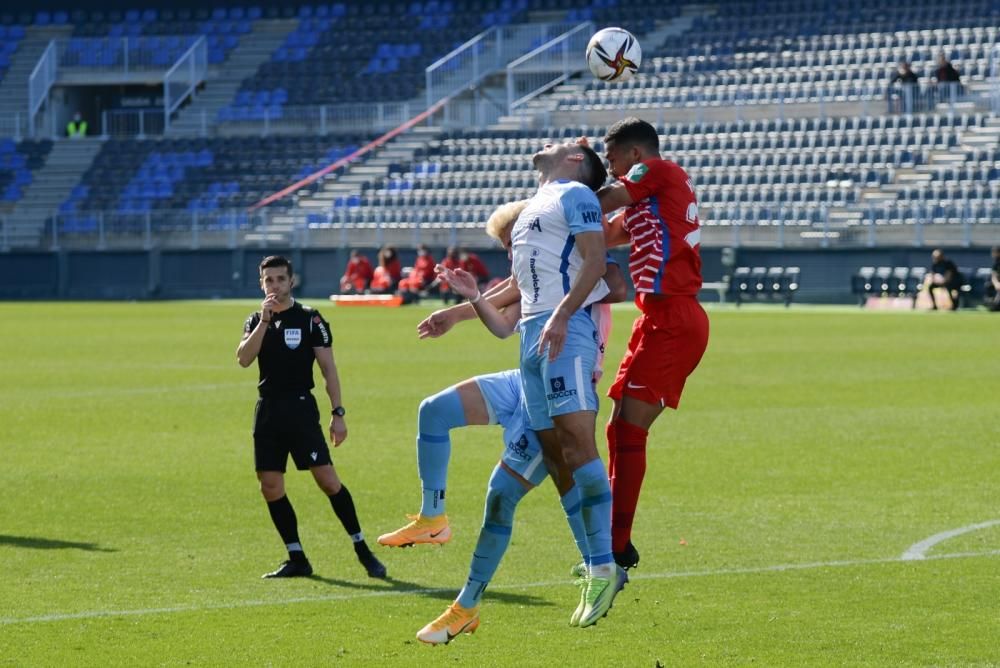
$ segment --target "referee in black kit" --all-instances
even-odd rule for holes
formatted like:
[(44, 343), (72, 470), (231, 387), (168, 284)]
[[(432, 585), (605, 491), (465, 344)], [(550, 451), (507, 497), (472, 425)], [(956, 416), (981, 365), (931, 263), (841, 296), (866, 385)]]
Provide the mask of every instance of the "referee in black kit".
[(261, 287), (265, 295), (260, 312), (253, 313), (245, 322), (243, 337), (236, 353), (241, 367), (249, 367), (257, 358), (259, 369), (259, 398), (256, 405), (253, 430), (255, 462), (260, 488), (275, 526), (286, 546), (289, 557), (278, 569), (262, 577), (269, 578), (310, 576), (313, 572), (299, 539), (295, 512), (285, 492), (284, 474), (289, 453), (299, 471), (309, 469), (319, 487), (329, 498), (334, 511), (352, 540), (357, 557), (371, 577), (384, 578), (387, 570), (372, 553), (365, 542), (352, 497), (337, 475), (319, 420), (319, 409), (311, 391), (313, 387), (313, 360), (318, 361), (332, 408), (329, 433), (336, 448), (347, 438), (339, 379), (332, 351), (329, 325), (318, 312), (295, 301), (291, 295), (293, 270), (289, 260), (281, 256), (268, 256), (259, 265)]

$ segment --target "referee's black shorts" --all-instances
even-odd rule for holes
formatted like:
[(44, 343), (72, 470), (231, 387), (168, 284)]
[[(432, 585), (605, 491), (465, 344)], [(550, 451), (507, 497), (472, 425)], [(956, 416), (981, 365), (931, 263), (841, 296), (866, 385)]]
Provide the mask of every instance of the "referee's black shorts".
[(253, 430), (255, 465), (257, 471), (273, 471), (286, 472), (287, 456), (291, 455), (297, 469), (301, 470), (332, 463), (326, 437), (320, 424), (318, 407), (315, 399), (310, 392), (297, 395), (278, 397), (260, 397), (256, 405)]

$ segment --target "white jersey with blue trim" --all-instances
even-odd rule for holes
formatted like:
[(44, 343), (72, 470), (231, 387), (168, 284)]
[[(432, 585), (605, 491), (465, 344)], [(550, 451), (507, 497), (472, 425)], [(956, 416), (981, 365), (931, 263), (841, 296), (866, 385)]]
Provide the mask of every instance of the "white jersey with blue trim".
[[(575, 235), (584, 232), (603, 232), (601, 208), (596, 195), (582, 183), (571, 181), (557, 181), (544, 184), (531, 199), (514, 224), (511, 236), (513, 264), (512, 271), (520, 288), (522, 318), (554, 310), (571, 288), (583, 264), (583, 259), (575, 245)], [(583, 306), (599, 301), (610, 291), (601, 278), (584, 302)]]

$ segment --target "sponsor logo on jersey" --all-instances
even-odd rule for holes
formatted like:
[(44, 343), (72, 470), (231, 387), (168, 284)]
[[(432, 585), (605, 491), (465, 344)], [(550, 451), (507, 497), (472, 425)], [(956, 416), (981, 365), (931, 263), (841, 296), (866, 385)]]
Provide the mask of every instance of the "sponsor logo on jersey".
[(515, 455), (521, 459), (527, 459), (529, 458), (528, 454), (529, 442), (526, 435), (522, 434), (519, 439), (512, 441), (507, 444), (508, 449)]
[(302, 338), (302, 330), (298, 328), (288, 328), (284, 330), (284, 340), (287, 347), (294, 350), (300, 345)]
[(329, 344), (331, 340), (331, 337), (326, 324), (321, 318), (317, 316), (313, 321), (316, 325), (322, 337), (323, 344)]
[(600, 210), (588, 205), (581, 205), (578, 207), (582, 220), (587, 224), (595, 224), (600, 223), (602, 215)]
[[(564, 377), (555, 377), (550, 379), (550, 386), (552, 391), (545, 396), (549, 401), (553, 400), (576, 396), (577, 394), (576, 389), (567, 389), (565, 382)], [(560, 402), (557, 407), (562, 405)]]
[(529, 226), (529, 230), (532, 230), (540, 232), (542, 231), (540, 223), (540, 218), (536, 217), (532, 221)]
[(532, 255), (529, 261), (529, 270), (531, 275), (532, 293), (531, 303), (538, 303), (540, 296), (540, 280), (537, 269), (536, 263), (537, 249), (532, 251)]
[(648, 173), (648, 166), (642, 163), (638, 163), (631, 168), (626, 177), (630, 182), (637, 183)]

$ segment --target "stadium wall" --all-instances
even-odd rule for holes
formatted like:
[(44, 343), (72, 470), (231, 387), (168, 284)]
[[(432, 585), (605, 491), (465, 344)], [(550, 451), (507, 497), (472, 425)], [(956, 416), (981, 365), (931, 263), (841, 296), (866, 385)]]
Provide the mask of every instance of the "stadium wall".
[[(11, 253), (0, 255), (0, 267), (6, 279), (0, 285), (0, 300), (116, 300), (254, 298), (260, 295), (257, 281), (259, 260), (268, 254), (284, 254), (291, 258), (299, 281), (298, 294), (316, 296), (336, 292), (351, 249), (268, 249), (164, 250), (138, 251), (74, 251)], [(855, 303), (850, 287), (851, 277), (862, 266), (929, 266), (932, 247), (899, 247), (895, 248), (790, 250), (773, 248), (741, 248), (736, 250), (736, 266), (797, 266), (801, 268), (801, 288), (795, 301), (815, 303)], [(990, 266), (989, 248), (945, 248), (947, 255), (961, 267)], [(719, 281), (728, 271), (722, 262), (722, 248), (702, 249), (704, 280)], [(499, 250), (478, 252), (494, 276), (506, 276), (509, 266), (506, 253)], [(402, 266), (412, 265), (415, 255), (413, 250), (399, 250)], [(715, 292), (703, 291), (703, 301), (718, 300)], [(628, 266), (623, 251), (614, 252), (622, 267)], [(376, 257), (377, 248), (362, 248), (368, 258)], [(434, 257), (442, 257), (444, 248), (431, 248)]]

